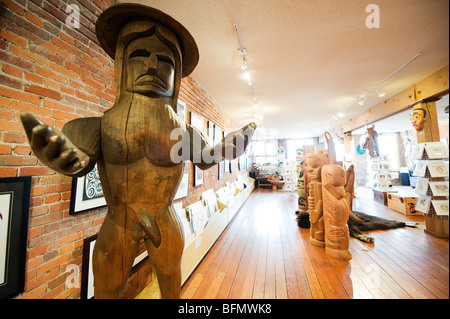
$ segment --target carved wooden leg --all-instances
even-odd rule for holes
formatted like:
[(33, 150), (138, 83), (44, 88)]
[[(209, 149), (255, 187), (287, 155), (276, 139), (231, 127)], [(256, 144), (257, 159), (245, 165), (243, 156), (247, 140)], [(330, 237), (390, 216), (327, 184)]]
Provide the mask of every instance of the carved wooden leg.
[(184, 237), (174, 209), (172, 207), (161, 210), (156, 220), (159, 229), (161, 234), (161, 244), (157, 248), (150, 239), (146, 239), (146, 244), (150, 260), (157, 276), (162, 299), (181, 299), (181, 260), (184, 247)]
[(136, 255), (138, 246), (138, 242), (132, 238), (130, 232), (126, 233), (125, 228), (118, 225), (112, 220), (111, 215), (107, 215), (98, 235), (95, 245), (93, 255), (94, 289), (94, 299), (113, 299), (122, 298), (124, 285), (125, 285), (130, 273), (134, 259)]

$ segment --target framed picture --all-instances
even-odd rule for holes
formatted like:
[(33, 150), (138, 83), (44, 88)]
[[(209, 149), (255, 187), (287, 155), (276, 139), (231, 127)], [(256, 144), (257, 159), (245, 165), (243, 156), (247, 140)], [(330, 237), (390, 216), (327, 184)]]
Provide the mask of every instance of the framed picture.
[(373, 162), (372, 165), (372, 169), (373, 171), (377, 171), (381, 170), (381, 164), (377, 162)]
[(11, 178), (0, 178), (0, 299), (12, 297), (24, 291), (26, 252), (27, 236), (29, 212), (29, 208), (31, 184), (31, 177), (15, 177)]
[(189, 179), (189, 173), (184, 173), (183, 177), (181, 181), (174, 199), (175, 200), (186, 197), (188, 195)]
[(82, 177), (72, 179), (72, 189), (70, 207), (69, 214), (71, 215), (95, 208), (106, 206), (106, 202), (103, 193), (103, 191), (98, 172), (96, 164), (92, 171)]
[(208, 223), (208, 211), (207, 207), (203, 205), (203, 202), (199, 201), (191, 205), (186, 208), (190, 211), (190, 213), (192, 220), (192, 224), (195, 235), (199, 235)]
[(95, 244), (98, 235), (96, 234), (91, 236), (84, 239), (83, 244), (82, 267), (81, 285), (80, 298), (83, 299), (90, 299), (94, 298), (94, 280), (92, 264), (92, 257)]
[(431, 203), (431, 197), (429, 196), (419, 196), (416, 203), (415, 208), (416, 210), (421, 212), (425, 214), (428, 213), (429, 208)]
[(432, 203), (435, 210), (436, 214), (442, 216), (449, 215), (449, 201), (447, 200), (433, 200)]
[(425, 144), (425, 149), (427, 153), (429, 159), (440, 159), (447, 158), (449, 157), (449, 153), (448, 149), (443, 143), (439, 142), (430, 142)]
[(245, 167), (245, 158), (244, 156), (240, 156), (238, 160), (238, 168), (239, 170), (243, 170)]
[(220, 180), (224, 178), (225, 170), (225, 161), (221, 161), (220, 163), (219, 161), (218, 168), (218, 179)]
[(225, 168), (225, 172), (229, 172), (230, 170), (230, 160), (224, 160)]
[(186, 123), (186, 103), (178, 99), (177, 108), (177, 114), (180, 118), (182, 121)]
[(428, 186), (429, 180), (428, 178), (418, 178), (417, 184), (416, 187), (416, 194), (420, 195), (425, 196), (428, 190)]
[(430, 187), (434, 196), (449, 196), (449, 182), (447, 181), (443, 181), (441, 182), (430, 182)]
[[(81, 282), (80, 299), (94, 299), (94, 280), (92, 258), (96, 240), (99, 234), (95, 234), (89, 237), (88, 237), (83, 240), (82, 270)], [(134, 261), (133, 266), (134, 267), (148, 257), (148, 251), (144, 251), (136, 257)]]
[(208, 135), (209, 142), (212, 146), (214, 143), (214, 123), (212, 121), (208, 121), (208, 133), (207, 131)]
[(426, 170), (427, 162), (426, 160), (417, 160), (417, 162), (416, 164), (412, 175), (415, 176), (420, 177), (424, 177), (425, 175)]
[(195, 165), (194, 166), (194, 185), (195, 187), (203, 184), (204, 182), (204, 171), (199, 168)]
[(235, 160), (231, 160), (229, 161), (230, 165), (229, 163), (230, 167), (230, 171), (231, 173), (234, 172), (235, 168)]
[(215, 145), (221, 142), (222, 140), (222, 129), (216, 124), (214, 128), (214, 145)]
[(191, 225), (190, 218), (188, 221), (187, 213), (186, 209), (182, 207), (182, 203), (180, 202), (178, 203), (174, 203), (173, 205), (177, 214), (179, 217), (182, 223), (182, 225), (184, 232), (183, 231), (185, 238), (185, 246), (189, 244), (193, 236), (193, 230)]
[(380, 181), (380, 188), (389, 188), (389, 182), (386, 180), (382, 180), (384, 181)]
[(422, 159), (425, 146), (425, 143), (418, 143), (414, 148), (413, 155), (413, 159)]
[(377, 173), (377, 178), (380, 180), (386, 180), (390, 178), (388, 177), (390, 177), (388, 173)]
[(449, 176), (449, 173), (447, 168), (443, 160), (429, 160), (428, 159), (427, 164), (431, 177), (445, 177)]
[(195, 127), (196, 128), (201, 132), (203, 132), (203, 117), (202, 117), (191, 111), (191, 126)]

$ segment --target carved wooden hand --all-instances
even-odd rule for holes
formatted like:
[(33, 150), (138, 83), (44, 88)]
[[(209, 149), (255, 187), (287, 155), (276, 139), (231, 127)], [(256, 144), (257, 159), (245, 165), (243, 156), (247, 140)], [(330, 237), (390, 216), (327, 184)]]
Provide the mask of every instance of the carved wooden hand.
[(50, 168), (63, 174), (71, 176), (75, 175), (88, 165), (89, 161), (89, 157), (75, 146), (58, 130), (49, 126), (37, 119), (32, 115), (28, 113), (22, 113), (21, 119), (33, 151), (40, 161)]
[(224, 138), (221, 144), (222, 150), (222, 154), (224, 159), (231, 160), (236, 158), (242, 155), (245, 151), (249, 143), (256, 128), (256, 124), (252, 122), (252, 123), (248, 124), (242, 128), (228, 134)]

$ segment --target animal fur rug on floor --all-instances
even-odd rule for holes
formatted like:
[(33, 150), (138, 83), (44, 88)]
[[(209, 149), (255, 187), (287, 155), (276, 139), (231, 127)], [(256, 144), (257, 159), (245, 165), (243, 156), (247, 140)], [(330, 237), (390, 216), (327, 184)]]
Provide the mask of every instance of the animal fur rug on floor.
[[(414, 222), (405, 222), (390, 220), (374, 216), (369, 215), (361, 212), (353, 211), (348, 222), (350, 236), (358, 239), (364, 242), (374, 242), (374, 238), (367, 236), (362, 233), (363, 231), (378, 230), (384, 230), (405, 227), (416, 227), (419, 225)], [(310, 228), (309, 213), (305, 212), (296, 212), (298, 216), (297, 217), (298, 226), (302, 228)]]

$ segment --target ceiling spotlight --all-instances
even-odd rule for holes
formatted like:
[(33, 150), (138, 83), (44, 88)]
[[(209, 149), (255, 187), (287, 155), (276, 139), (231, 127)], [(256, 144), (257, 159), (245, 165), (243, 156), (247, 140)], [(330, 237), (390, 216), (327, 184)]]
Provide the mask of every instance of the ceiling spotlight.
[(340, 112), (340, 113), (337, 114), (338, 117), (343, 118), (344, 116), (344, 114)]
[(244, 77), (247, 81), (251, 81), (251, 76), (249, 71), (248, 70), (244, 72)]
[(365, 95), (361, 97), (358, 103), (361, 105), (364, 105), (367, 100), (367, 95), (366, 97)]
[(379, 96), (379, 97), (383, 97), (385, 94), (385, 92), (379, 90), (379, 88), (376, 88), (376, 91)]
[(255, 103), (254, 105), (254, 109), (258, 109), (259, 107), (258, 103)]

